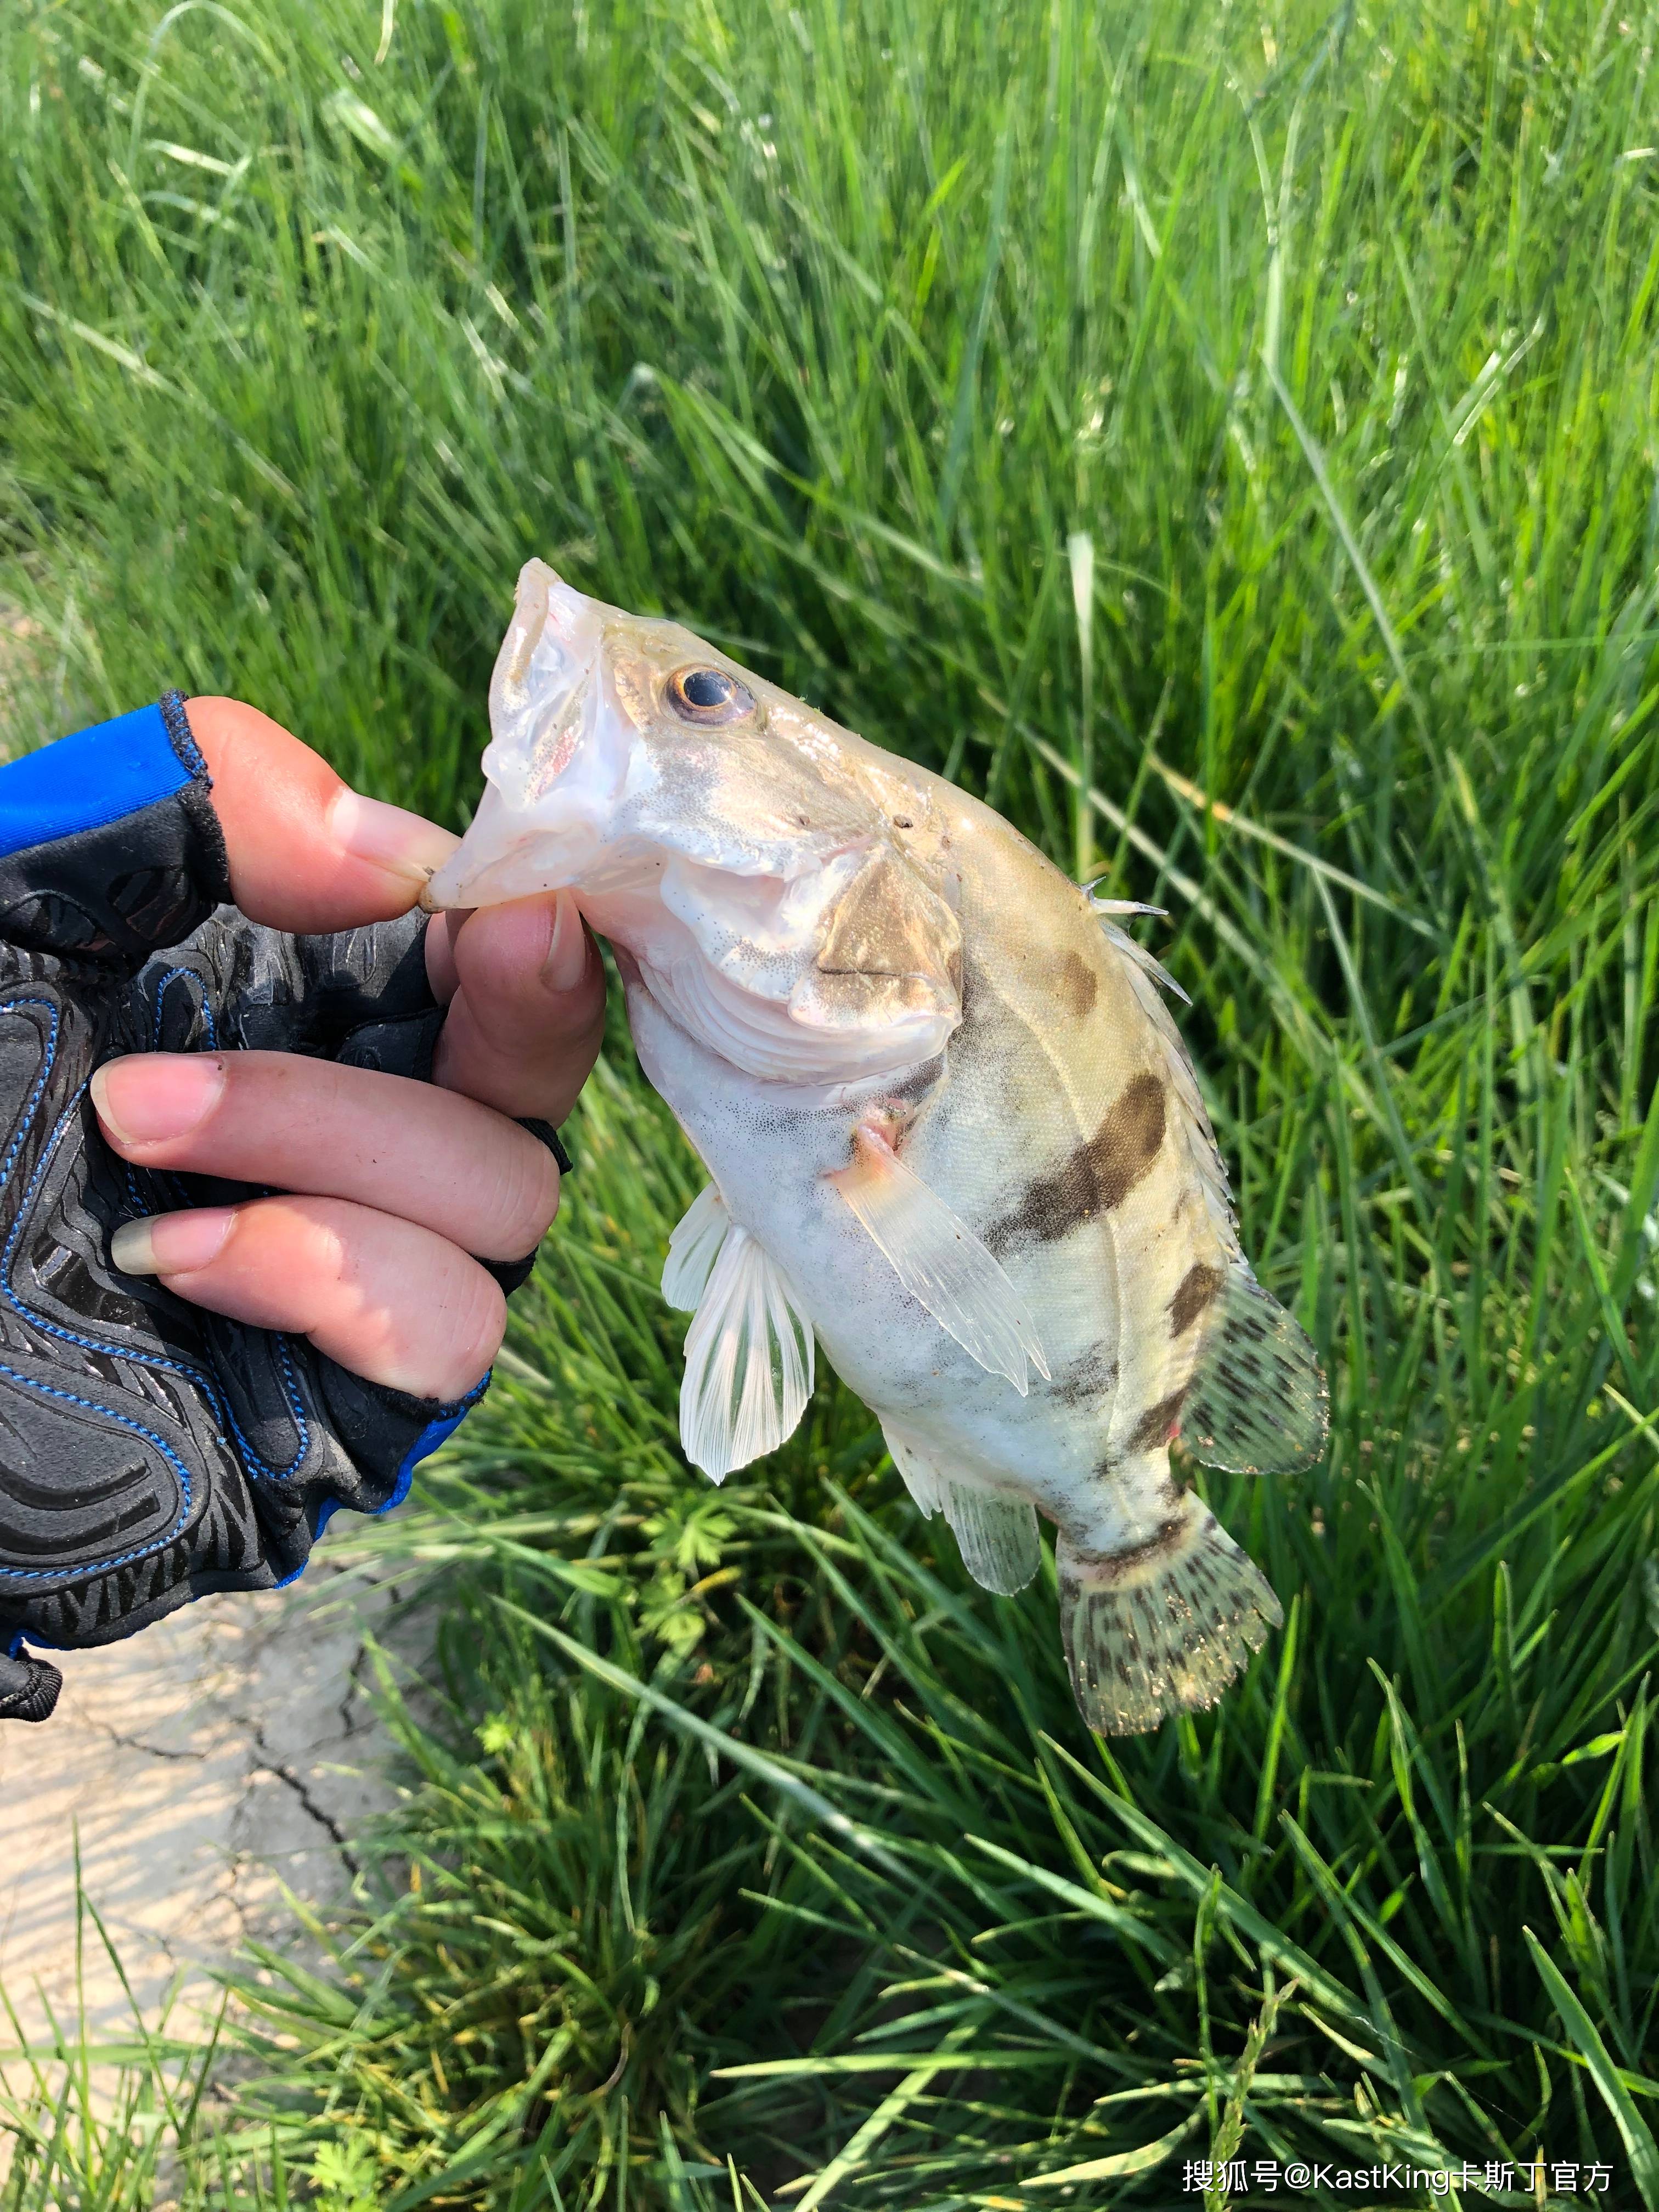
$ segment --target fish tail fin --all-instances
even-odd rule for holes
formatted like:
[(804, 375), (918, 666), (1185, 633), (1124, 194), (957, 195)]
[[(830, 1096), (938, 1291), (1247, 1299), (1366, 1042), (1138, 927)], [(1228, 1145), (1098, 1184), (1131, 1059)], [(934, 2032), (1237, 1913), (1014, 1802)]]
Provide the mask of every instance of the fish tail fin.
[(1102, 1735), (1131, 1735), (1152, 1729), (1170, 1712), (1211, 1706), (1284, 1618), (1279, 1601), (1261, 1571), (1225, 1533), (1200, 1498), (1186, 1492), (1153, 1538), (1113, 1554), (1082, 1553), (1061, 1536), (1056, 1550), (1062, 1636), (1079, 1711), (1089, 1726)]

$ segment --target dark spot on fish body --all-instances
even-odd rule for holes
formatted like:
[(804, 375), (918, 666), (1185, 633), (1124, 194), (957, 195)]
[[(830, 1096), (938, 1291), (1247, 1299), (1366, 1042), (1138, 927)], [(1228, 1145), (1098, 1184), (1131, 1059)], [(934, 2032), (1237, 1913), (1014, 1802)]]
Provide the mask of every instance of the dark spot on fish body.
[[(1179, 1543), (1186, 1527), (1186, 1515), (1178, 1512), (1160, 1525), (1151, 1538), (1129, 1549), (1090, 1561), (1089, 1582), (1108, 1587), (1133, 1578), (1138, 1580), (1150, 1566)], [(1137, 1592), (1137, 1598), (1145, 1606), (1145, 1594)]]
[(1075, 951), (1068, 951), (1060, 963), (1054, 986), (1055, 995), (1065, 1012), (1074, 1019), (1081, 1020), (1091, 1012), (1098, 994), (1098, 975)]
[(1140, 1416), (1127, 1440), (1126, 1449), (1132, 1452), (1152, 1451), (1170, 1442), (1188, 1388), (1186, 1384), (1149, 1407)]
[(987, 1241), (994, 1253), (1024, 1241), (1056, 1242), (1102, 1213), (1116, 1208), (1150, 1170), (1164, 1142), (1168, 1121), (1164, 1088), (1156, 1075), (1145, 1072), (1132, 1078), (1097, 1130), (1056, 1171), (1032, 1179), (1018, 1204), (988, 1231)]
[(1084, 1405), (1107, 1395), (1116, 1384), (1119, 1371), (1118, 1362), (1102, 1346), (1093, 1346), (1056, 1371), (1050, 1387), (1052, 1395), (1060, 1404), (1069, 1407)]
[(1170, 1306), (1171, 1334), (1176, 1336), (1183, 1334), (1215, 1299), (1225, 1285), (1226, 1277), (1220, 1269), (1200, 1261), (1190, 1268), (1176, 1291)]

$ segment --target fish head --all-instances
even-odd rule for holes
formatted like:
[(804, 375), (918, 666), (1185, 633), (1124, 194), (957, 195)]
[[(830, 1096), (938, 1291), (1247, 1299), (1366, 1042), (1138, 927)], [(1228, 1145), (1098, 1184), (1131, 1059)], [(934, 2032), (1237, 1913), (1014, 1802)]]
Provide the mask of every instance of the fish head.
[(562, 888), (572, 890), (592, 924), (620, 948), (629, 989), (641, 989), (699, 1042), (760, 1079), (828, 1086), (902, 1072), (936, 1055), (961, 1018), (961, 938), (949, 879), (928, 834), (936, 805), (920, 773), (874, 750), (672, 621), (636, 617), (585, 596), (534, 559), (520, 573), (515, 609), (491, 678), (485, 791), (471, 829), (430, 886), (429, 905), (473, 908)]

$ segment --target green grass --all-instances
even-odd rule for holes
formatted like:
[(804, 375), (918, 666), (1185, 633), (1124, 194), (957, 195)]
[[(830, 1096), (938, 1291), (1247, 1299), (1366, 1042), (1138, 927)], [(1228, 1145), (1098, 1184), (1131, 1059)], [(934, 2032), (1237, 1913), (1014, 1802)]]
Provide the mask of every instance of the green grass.
[[(1659, 2208), (1659, 1906), (1651, 1674), (1659, 1639), (1657, 970), (1659, 130), (1652, 6), (1131, 7), (1115, 0), (537, 1), (24, 4), (0, 17), (0, 586), (40, 624), (35, 720), (122, 707), (172, 681), (255, 698), (374, 790), (459, 820), (475, 787), (485, 678), (520, 560), (538, 551), (623, 605), (669, 608), (854, 726), (982, 792), (1073, 867), (1171, 908), (1157, 947), (1196, 1002), (1185, 1023), (1239, 1187), (1247, 1249), (1322, 1344), (1334, 1383), (1331, 1450), (1303, 1477), (1202, 1482), (1281, 1592), (1287, 1625), (1218, 1711), (1109, 1747), (1079, 1729), (1060, 1663), (1051, 1572), (1018, 1601), (984, 1597), (905, 1503), (865, 1409), (828, 1383), (789, 1448), (716, 1496), (684, 1468), (674, 1441), (678, 1330), (653, 1285), (693, 1165), (617, 1039), (574, 1127), (580, 1168), (494, 1393), (391, 1542), (444, 1578), (441, 1721), (400, 1723), (414, 1777), (327, 1972), (264, 1983), (235, 2115), (184, 2131), (191, 2190), (410, 2207), (1165, 2205), (1190, 2158), (1606, 2160), (1616, 2203)], [(97, 2195), (26, 2145), (6, 2212)]]

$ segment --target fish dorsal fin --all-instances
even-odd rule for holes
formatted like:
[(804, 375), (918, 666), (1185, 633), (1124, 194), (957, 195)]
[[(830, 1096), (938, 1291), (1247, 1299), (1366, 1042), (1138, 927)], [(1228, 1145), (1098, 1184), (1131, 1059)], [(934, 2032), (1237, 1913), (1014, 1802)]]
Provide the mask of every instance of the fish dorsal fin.
[(711, 1183), (699, 1194), (672, 1234), (661, 1279), (662, 1296), (672, 1307), (689, 1312), (696, 1312), (732, 1220), (716, 1187)]
[(1312, 1462), (1324, 1445), (1328, 1425), (1328, 1393), (1314, 1347), (1295, 1320), (1262, 1288), (1243, 1261), (1233, 1263), (1206, 1313), (1203, 1342), (1181, 1413), (1181, 1442), (1204, 1463), (1241, 1473), (1298, 1469)]
[(957, 1539), (964, 1565), (979, 1585), (999, 1594), (1013, 1595), (1031, 1582), (1042, 1562), (1036, 1509), (1028, 1502), (1006, 1498), (949, 1479), (929, 1453), (884, 1423), (884, 1435), (890, 1454), (914, 1502), (925, 1516), (943, 1511)]
[(957, 1539), (963, 1564), (976, 1583), (996, 1594), (1012, 1595), (1026, 1587), (1038, 1572), (1042, 1557), (1036, 1512), (1030, 1502), (1005, 1498), (959, 1483), (945, 1485), (942, 1508)]
[(1091, 897), (1108, 943), (1121, 957), (1126, 979), (1158, 1039), (1180, 1129), (1202, 1191), (1206, 1213), (1229, 1258), (1241, 1256), (1229, 1178), (1184, 1042), (1160, 994), (1166, 989), (1189, 1004), (1186, 994), (1150, 952), (1111, 919), (1117, 915), (1162, 913), (1159, 908)]
[(811, 1327), (777, 1264), (746, 1230), (731, 1221), (722, 1205), (716, 1224), (709, 1190), (695, 1203), (675, 1234), (690, 1231), (677, 1254), (672, 1241), (663, 1286), (672, 1303), (682, 1303), (696, 1287), (696, 1314), (685, 1343), (686, 1366), (680, 1396), (681, 1440), (688, 1458), (715, 1481), (778, 1447), (796, 1428), (814, 1386), (814, 1340)]
[(883, 1134), (864, 1122), (854, 1131), (854, 1164), (826, 1176), (894, 1268), (904, 1288), (983, 1368), (1006, 1376), (1023, 1397), (1027, 1393), (1030, 1365), (1048, 1380), (1049, 1371), (1030, 1310), (1001, 1267), (980, 1238), (900, 1159)]
[(1229, 1263), (1218, 1291), (1205, 1302), (1204, 1339), (1181, 1413), (1180, 1440), (1206, 1464), (1236, 1471), (1291, 1470), (1309, 1464), (1322, 1449), (1328, 1425), (1328, 1389), (1314, 1348), (1296, 1322), (1257, 1282), (1241, 1251), (1228, 1176), (1190, 1058), (1160, 993), (1165, 989), (1187, 997), (1152, 955), (1119, 927), (1114, 916), (1161, 910), (1093, 896), (1091, 901), (1137, 1001), (1158, 1038), (1179, 1126), (1200, 1187), (1207, 1216)]

